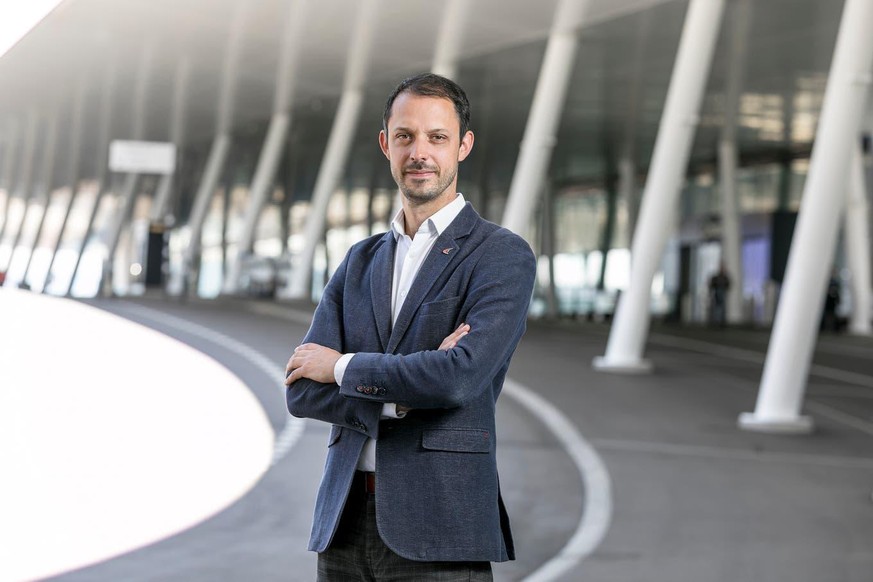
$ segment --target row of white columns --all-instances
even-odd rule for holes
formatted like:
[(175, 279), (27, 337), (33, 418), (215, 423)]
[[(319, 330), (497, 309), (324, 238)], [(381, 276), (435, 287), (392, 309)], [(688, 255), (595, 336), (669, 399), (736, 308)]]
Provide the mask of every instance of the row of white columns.
[[(853, 270), (853, 293), (856, 305), (850, 329), (856, 333), (870, 333), (870, 261), (867, 204), (857, 138), (873, 57), (873, 35), (869, 35), (869, 23), (873, 21), (873, 4), (864, 0), (847, 0), (834, 57), (799, 220), (755, 412), (739, 417), (742, 429), (790, 432), (811, 430), (811, 421), (799, 414), (822, 307), (822, 299), (836, 244), (838, 218), (845, 207), (845, 198), (834, 204), (832, 192), (851, 192), (846, 215), (847, 254)], [(632, 244), (632, 266), (629, 286), (618, 305), (604, 356), (594, 359), (596, 370), (639, 373), (651, 370), (651, 363), (642, 357), (650, 322), (649, 305), (651, 284), (665, 249), (687, 165), (724, 8), (724, 0), (691, 0), (664, 108)], [(576, 31), (561, 30), (557, 17), (542, 66), (502, 224), (520, 233), (526, 234), (546, 173), (575, 52)], [(739, 212), (736, 191), (736, 129), (744, 47), (748, 34), (750, 2), (739, 1), (734, 22), (723, 134), (718, 149), (723, 206), (722, 211), (723, 259), (734, 278), (728, 304), (729, 321), (742, 322), (742, 274)], [(624, 192), (632, 181), (632, 161), (624, 158), (620, 167)], [(559, 12), (570, 9), (568, 1), (560, 3)]]

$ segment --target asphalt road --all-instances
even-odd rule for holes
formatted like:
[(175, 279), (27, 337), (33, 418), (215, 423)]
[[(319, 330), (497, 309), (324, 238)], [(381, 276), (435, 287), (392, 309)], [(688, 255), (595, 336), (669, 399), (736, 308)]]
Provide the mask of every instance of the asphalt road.
[[(804, 411), (814, 417), (817, 431), (807, 436), (780, 436), (740, 431), (735, 424), (739, 413), (753, 410), (767, 342), (767, 330), (653, 327), (646, 354), (655, 362), (655, 373), (641, 377), (592, 372), (591, 359), (604, 351), (608, 329), (604, 324), (531, 322), (508, 375), (562, 415), (552, 418), (507, 392), (498, 405), (500, 481), (512, 519), (518, 554), (516, 561), (494, 566), (497, 581), (522, 580), (545, 565), (569, 566), (553, 579), (570, 581), (641, 582), (714, 581), (871, 582), (873, 572), (873, 340), (826, 334), (819, 340)], [(313, 501), (324, 458), (327, 426), (308, 421), (298, 440), (243, 499), (215, 517), (178, 535), (107, 562), (55, 578), (63, 581), (210, 580), (314, 580), (314, 556), (305, 550)], [(98, 300), (93, 304), (172, 335), (221, 361), (247, 384), (262, 403), (277, 434), (287, 430), (280, 378), (271, 376), (264, 360), (280, 369), (307, 329), (306, 307), (242, 301), (182, 302), (143, 300)], [(579, 469), (581, 451), (564, 437), (577, 430), (606, 468), (599, 482)], [(600, 518), (609, 529), (590, 554), (579, 553), (578, 535)], [(244, 353), (227, 346), (228, 337), (252, 349)]]

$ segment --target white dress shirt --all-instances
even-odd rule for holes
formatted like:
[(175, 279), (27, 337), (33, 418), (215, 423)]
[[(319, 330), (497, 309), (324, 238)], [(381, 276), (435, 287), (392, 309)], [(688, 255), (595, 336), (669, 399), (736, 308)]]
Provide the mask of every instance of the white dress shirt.
[[(405, 233), (405, 220), (402, 208), (395, 216), (391, 225), (391, 229), (397, 243), (393, 270), (391, 303), (392, 309), (391, 325), (393, 326), (417, 274), (437, 239), (462, 210), (466, 203), (462, 194), (458, 193), (455, 199), (424, 221), (412, 238)], [(369, 439), (365, 444), (357, 468), (363, 471), (375, 471), (375, 439)], [(346, 368), (354, 353), (342, 355), (336, 364), (334, 372), (336, 383), (341, 384)], [(383, 405), (382, 418), (402, 418), (406, 413), (397, 413), (395, 404), (387, 403)]]

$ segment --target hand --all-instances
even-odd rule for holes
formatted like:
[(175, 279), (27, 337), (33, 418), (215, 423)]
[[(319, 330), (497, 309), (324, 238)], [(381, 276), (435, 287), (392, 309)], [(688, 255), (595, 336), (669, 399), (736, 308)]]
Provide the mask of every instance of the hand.
[(284, 384), (288, 386), (300, 378), (307, 378), (322, 383), (331, 383), (335, 382), (334, 368), (341, 355), (338, 351), (313, 343), (307, 343), (296, 347), (285, 368), (286, 378)]
[(443, 340), (438, 349), (447, 351), (455, 347), (460, 339), (469, 333), (471, 328), (468, 324), (462, 323), (455, 331), (450, 334)]

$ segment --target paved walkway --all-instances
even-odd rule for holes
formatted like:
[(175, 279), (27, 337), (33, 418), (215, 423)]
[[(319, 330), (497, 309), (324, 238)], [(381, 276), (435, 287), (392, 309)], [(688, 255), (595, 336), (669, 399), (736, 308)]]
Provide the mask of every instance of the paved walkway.
[[(519, 560), (495, 566), (496, 580), (519, 580), (548, 571), (567, 581), (870, 581), (873, 564), (873, 341), (845, 336), (822, 336), (807, 393), (806, 412), (815, 418), (818, 430), (811, 436), (793, 437), (741, 432), (736, 427), (737, 415), (754, 407), (768, 332), (654, 326), (647, 351), (656, 369), (649, 376), (624, 376), (592, 372), (590, 359), (603, 353), (609, 328), (599, 324), (532, 322), (509, 371), (514, 382), (499, 403), (501, 477), (517, 540)], [(325, 427), (318, 423), (288, 424), (275, 374), (307, 329), (307, 306), (238, 301), (180, 303), (143, 299), (96, 301), (94, 305), (173, 336), (220, 361), (247, 385), (263, 408), (279, 451), (266, 473), (248, 493), (221, 513), (180, 534), (92, 567), (68, 573), (57, 580), (313, 580), (314, 558), (305, 548), (314, 495), (324, 457)], [(162, 367), (164, 362), (145, 351), (143, 367)], [(192, 428), (204, 419), (192, 413)], [(600, 540), (597, 524), (608, 528)]]

